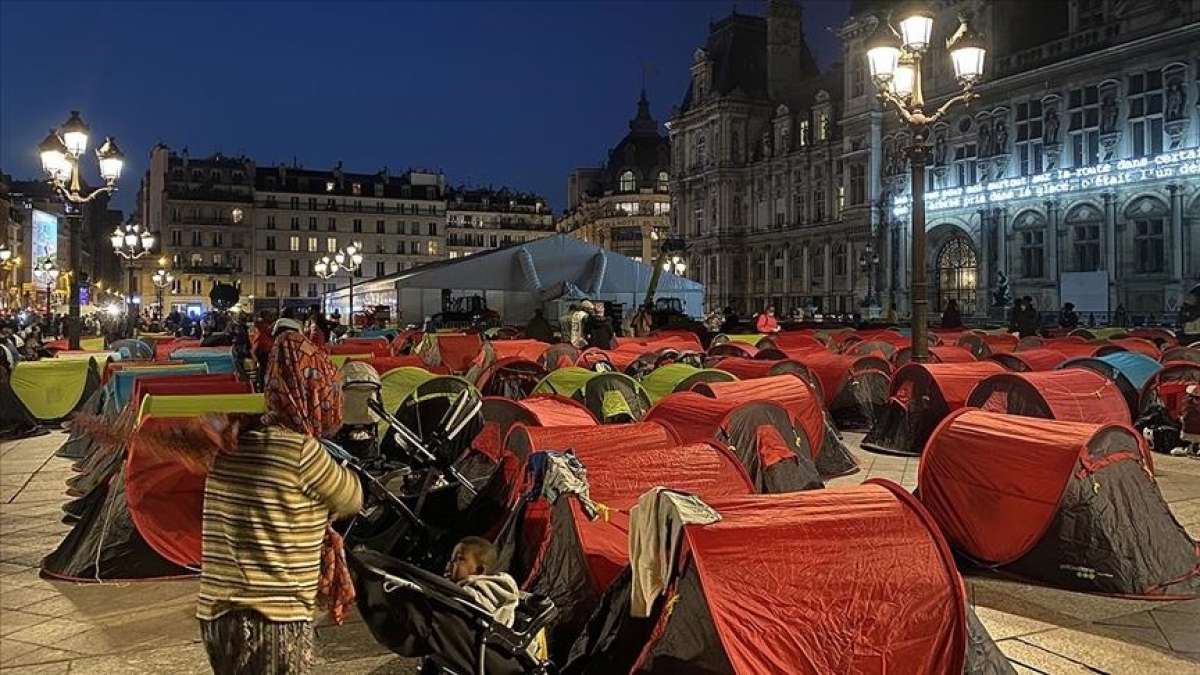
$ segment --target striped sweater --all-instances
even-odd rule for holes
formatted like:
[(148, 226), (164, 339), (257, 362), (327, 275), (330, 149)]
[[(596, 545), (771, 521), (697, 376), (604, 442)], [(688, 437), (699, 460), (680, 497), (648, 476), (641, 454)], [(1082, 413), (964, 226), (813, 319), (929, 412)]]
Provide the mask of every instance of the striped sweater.
[(273, 621), (307, 621), (314, 617), (324, 531), (331, 512), (343, 517), (361, 509), (362, 495), (360, 483), (352, 471), (337, 464), (315, 439), (278, 426), (241, 435), (237, 451), (217, 457), (207, 479), (204, 500), (202, 573), (196, 617), (210, 621), (233, 609), (253, 609)]

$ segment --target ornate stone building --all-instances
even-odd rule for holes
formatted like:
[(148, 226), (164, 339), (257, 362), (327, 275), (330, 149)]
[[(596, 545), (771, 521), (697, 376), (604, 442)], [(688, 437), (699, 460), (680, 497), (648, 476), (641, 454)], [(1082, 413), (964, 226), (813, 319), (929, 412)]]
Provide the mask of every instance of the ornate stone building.
[(644, 90), (638, 102), (637, 114), (629, 123), (629, 132), (618, 145), (610, 150), (608, 159), (603, 167), (575, 169), (568, 177), (568, 214), (559, 222), (558, 230), (638, 260), (650, 261), (657, 253), (656, 240), (668, 232), (671, 203), (668, 191), (671, 184), (670, 163), (670, 142), (659, 131), (659, 126), (650, 113)]
[[(1063, 301), (1100, 314), (1123, 306), (1132, 315), (1151, 319), (1174, 310), (1200, 272), (1200, 0), (1071, 0), (1064, 2), (952, 0), (930, 3), (937, 9), (932, 48), (926, 59), (926, 92), (936, 106), (955, 86), (945, 41), (962, 11), (970, 13), (990, 44), (979, 100), (956, 110), (934, 129), (927, 187), (928, 274), (932, 312), (940, 311), (950, 299), (957, 299), (965, 315), (1000, 315), (992, 300), (1003, 272), (1015, 296), (1032, 296), (1042, 311), (1055, 311)], [(883, 293), (903, 310), (908, 306), (910, 233), (905, 129), (895, 115), (881, 113), (865, 68), (864, 41), (891, 3), (858, 1), (841, 32), (848, 66), (842, 131), (847, 142), (869, 146), (868, 181), (871, 202), (883, 205), (874, 218), (883, 254)]]
[(852, 311), (858, 289), (867, 287), (857, 262), (870, 234), (869, 173), (871, 138), (845, 138), (838, 124), (842, 105), (842, 70), (838, 67), (820, 73), (804, 39), (801, 7), (790, 0), (770, 0), (765, 17), (733, 14), (711, 25), (707, 42), (694, 53), (689, 89), (669, 124), (672, 153), (671, 191), (672, 231), (688, 242), (688, 276), (705, 284), (708, 309), (731, 306), (743, 312), (757, 311), (770, 302), (782, 312), (811, 304), (829, 310)]
[(522, 243), (551, 235), (556, 231), (553, 215), (544, 198), (537, 194), (516, 192), (507, 188), (493, 189), (468, 189), (460, 187), (448, 191), (446, 199), (447, 245), (449, 258), (456, 258), (517, 243)]

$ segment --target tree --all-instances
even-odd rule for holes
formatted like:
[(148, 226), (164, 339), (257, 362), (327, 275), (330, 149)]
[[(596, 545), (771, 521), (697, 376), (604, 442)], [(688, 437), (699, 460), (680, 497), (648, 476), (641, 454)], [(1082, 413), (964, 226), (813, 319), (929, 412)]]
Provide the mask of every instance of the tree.
[(220, 311), (227, 311), (239, 302), (240, 296), (240, 292), (237, 287), (227, 283), (217, 282), (213, 287), (209, 295), (210, 301), (215, 308)]

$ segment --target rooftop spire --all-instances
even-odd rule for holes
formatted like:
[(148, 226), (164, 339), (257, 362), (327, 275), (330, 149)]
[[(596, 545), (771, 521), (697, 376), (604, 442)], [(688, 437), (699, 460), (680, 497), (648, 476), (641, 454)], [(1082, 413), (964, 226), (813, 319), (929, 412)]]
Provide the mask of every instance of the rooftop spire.
[(657, 135), (658, 131), (658, 124), (651, 115), (645, 88), (643, 86), (638, 103), (638, 108), (636, 116), (630, 120), (629, 125), (631, 132), (638, 134), (650, 134)]

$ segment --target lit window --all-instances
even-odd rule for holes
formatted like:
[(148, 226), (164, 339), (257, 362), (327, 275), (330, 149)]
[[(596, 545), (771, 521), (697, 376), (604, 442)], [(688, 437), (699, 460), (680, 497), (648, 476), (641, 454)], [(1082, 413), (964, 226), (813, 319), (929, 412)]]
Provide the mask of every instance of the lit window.
[(1130, 130), (1132, 141), (1132, 157), (1140, 157), (1161, 154), (1163, 147), (1163, 112), (1164, 96), (1162, 75), (1161, 71), (1149, 71), (1129, 76), (1128, 103)]
[(657, 176), (657, 190), (663, 192), (668, 191), (669, 187), (669, 174), (664, 171), (660, 171)]
[(655, 202), (653, 210), (653, 214), (657, 216), (660, 215), (666, 215), (670, 213), (670, 202)]
[(334, 253), (337, 248), (337, 242), (336, 238), (332, 237), (328, 237), (326, 240), (326, 249), (328, 253)]
[(289, 239), (289, 250), (295, 252), (300, 251), (300, 236), (291, 236)]
[(627, 215), (637, 215), (639, 212), (639, 202), (620, 202), (616, 204), (617, 210)]
[(438, 256), (438, 243), (435, 241), (429, 241), (428, 244), (428, 256)]
[(232, 209), (232, 219), (233, 223), (238, 224), (242, 223), (244, 218), (244, 214), (243, 210), (239, 208)]
[(332, 192), (335, 188), (335, 183), (332, 181), (327, 181), (325, 185), (326, 192)]
[(1018, 104), (1016, 110), (1016, 143), (1019, 171), (1021, 176), (1028, 176), (1041, 173), (1044, 169), (1043, 144), (1043, 110), (1041, 101), (1035, 100)]
[(308, 237), (308, 244), (307, 248), (308, 252), (313, 253), (317, 252), (319, 249), (319, 243), (317, 237)]
[(1071, 149), (1074, 167), (1090, 166), (1099, 163), (1100, 106), (1098, 89), (1095, 85), (1070, 91), (1068, 100), (1069, 110), (1069, 134), (1071, 141)]
[(619, 190), (622, 192), (632, 192), (635, 188), (635, 179), (632, 171), (625, 171), (620, 175), (619, 184)]

